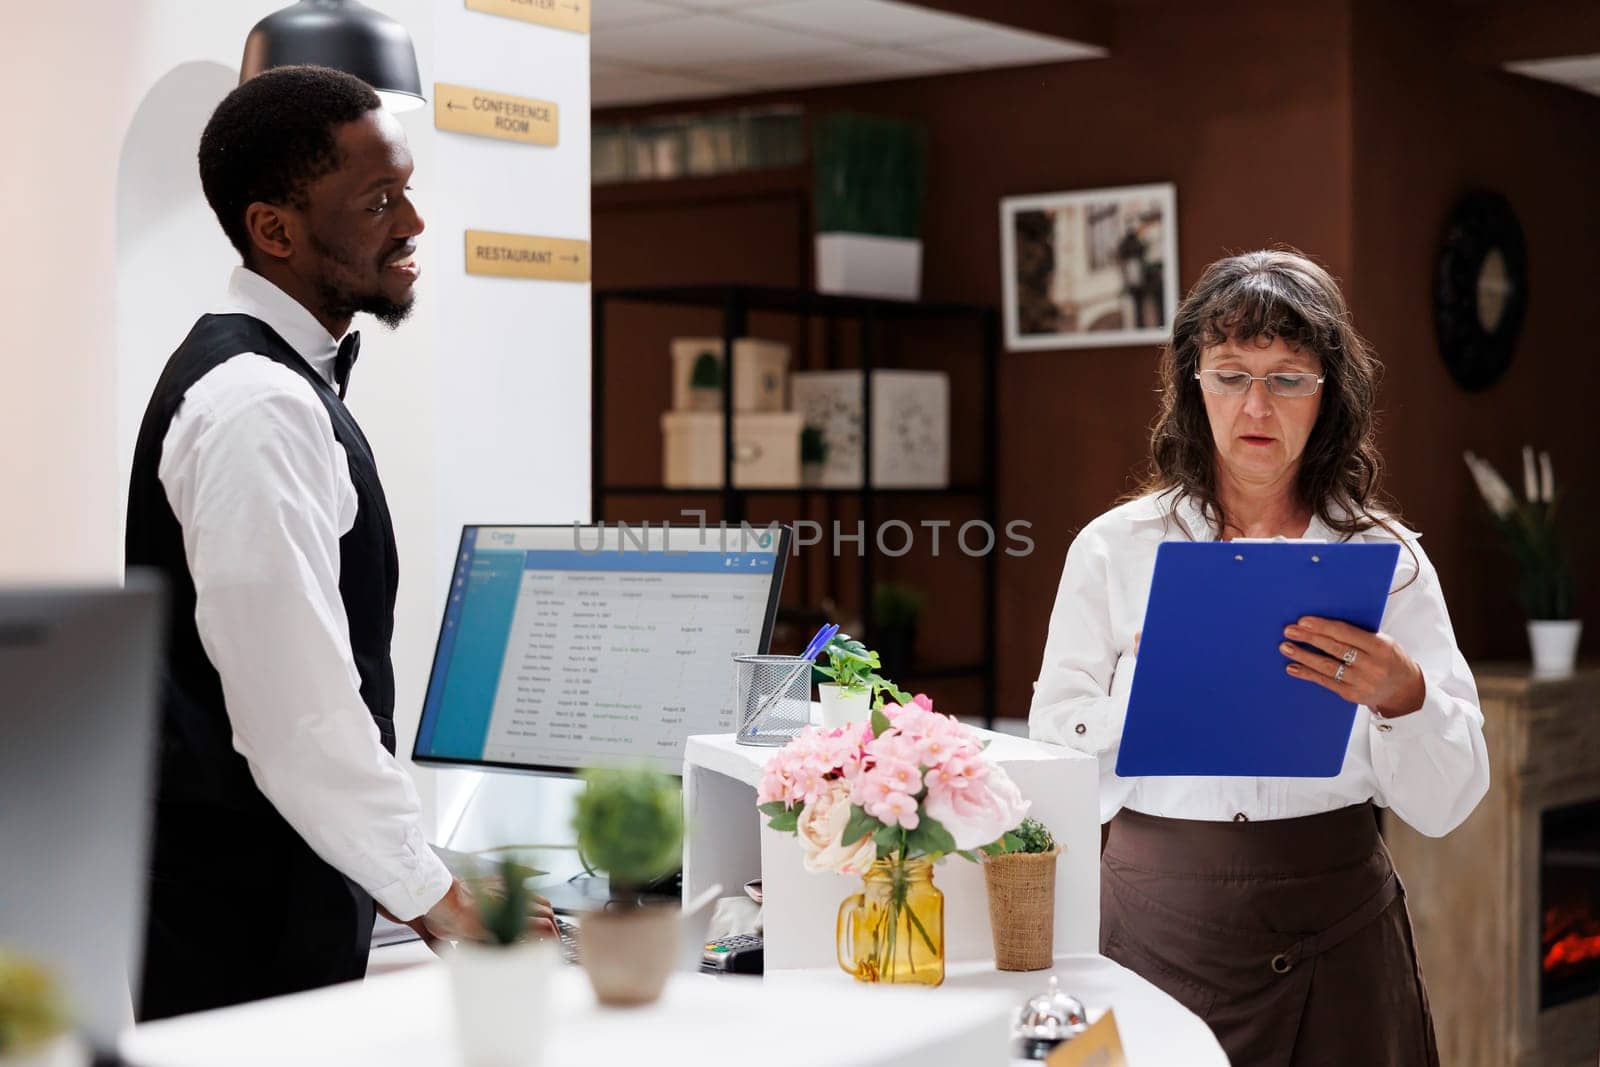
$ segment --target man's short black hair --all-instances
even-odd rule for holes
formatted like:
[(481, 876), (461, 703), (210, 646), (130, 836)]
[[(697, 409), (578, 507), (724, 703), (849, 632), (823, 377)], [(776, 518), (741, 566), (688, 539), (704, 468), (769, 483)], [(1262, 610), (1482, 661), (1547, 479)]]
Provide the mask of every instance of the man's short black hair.
[(382, 104), (373, 88), (354, 76), (328, 68), (310, 66), (289, 66), (270, 69), (238, 86), (217, 106), (201, 137), (198, 156), (203, 191), (227, 236), (248, 264), (251, 244), (245, 225), (245, 210), (253, 201), (305, 208), (307, 186), (341, 165), (335, 134), (336, 127), (359, 119)]

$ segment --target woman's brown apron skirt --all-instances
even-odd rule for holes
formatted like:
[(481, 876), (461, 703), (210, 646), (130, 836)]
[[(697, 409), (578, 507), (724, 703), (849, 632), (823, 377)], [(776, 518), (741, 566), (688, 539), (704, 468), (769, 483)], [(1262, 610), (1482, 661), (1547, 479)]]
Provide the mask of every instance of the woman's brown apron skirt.
[(1401, 885), (1378, 831), (1373, 806), (1362, 804), (1299, 819), (1222, 822), (1167, 819), (1124, 810), (1111, 821), (1101, 869), (1101, 951), (1177, 999), (1209, 1024), (1235, 1067), (1438, 1067), (1434, 1033)]

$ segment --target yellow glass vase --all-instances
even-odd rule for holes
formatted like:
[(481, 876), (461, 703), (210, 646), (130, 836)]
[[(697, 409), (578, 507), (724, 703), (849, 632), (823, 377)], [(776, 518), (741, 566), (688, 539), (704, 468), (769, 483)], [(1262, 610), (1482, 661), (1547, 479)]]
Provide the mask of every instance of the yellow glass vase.
[(926, 859), (898, 860), (877, 860), (863, 877), (863, 891), (846, 899), (839, 908), (836, 930), (837, 956), (840, 967), (861, 982), (913, 984), (938, 987), (943, 982), (945, 969), (944, 953), (943, 894), (932, 882), (932, 862)]

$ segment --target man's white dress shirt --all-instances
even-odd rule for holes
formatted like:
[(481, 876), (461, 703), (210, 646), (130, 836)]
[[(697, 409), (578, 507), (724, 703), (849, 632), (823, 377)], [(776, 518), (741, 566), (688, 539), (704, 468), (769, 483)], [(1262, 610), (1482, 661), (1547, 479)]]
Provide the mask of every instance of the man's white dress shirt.
[[(424, 913), (446, 893), (452, 877), (428, 845), (420, 827), (421, 805), (412, 781), (382, 745), (379, 732), (361, 696), (339, 584), (340, 539), (354, 524), (358, 502), (345, 455), (322, 403), (306, 379), (264, 355), (239, 354), (208, 373), (188, 389), (163, 441), (158, 476), (183, 533), (187, 563), (197, 593), (196, 626), (207, 655), (220, 676), (235, 749), (245, 757), (258, 788), (316, 853), (404, 921)], [(235, 269), (222, 313), (244, 313), (269, 325), (325, 380), (331, 382), (338, 343), (305, 307), (261, 276), (242, 267)]]
[[(1305, 816), (1371, 800), (1389, 808), (1421, 833), (1439, 837), (1461, 823), (1487, 791), (1489, 772), (1476, 686), (1455, 640), (1436, 572), (1411, 531), (1395, 525), (1403, 540), (1394, 584), (1381, 626), (1421, 667), (1427, 688), (1423, 707), (1412, 714), (1385, 719), (1360, 706), (1342, 772), (1333, 779), (1201, 777), (1118, 777), (1114, 770), (1135, 665), (1134, 634), (1142, 630), (1157, 546), (1164, 540), (1215, 540), (1216, 534), (1192, 499), (1172, 506), (1170, 494), (1152, 494), (1127, 502), (1096, 518), (1080, 532), (1068, 551), (1029, 717), (1031, 736), (1099, 757), (1101, 819), (1107, 822), (1123, 807), (1154, 816), (1195, 820), (1278, 819)], [(1314, 517), (1303, 539), (1321, 541), (1342, 539)], [(1394, 541), (1394, 536), (1378, 527), (1351, 537), (1354, 542)]]

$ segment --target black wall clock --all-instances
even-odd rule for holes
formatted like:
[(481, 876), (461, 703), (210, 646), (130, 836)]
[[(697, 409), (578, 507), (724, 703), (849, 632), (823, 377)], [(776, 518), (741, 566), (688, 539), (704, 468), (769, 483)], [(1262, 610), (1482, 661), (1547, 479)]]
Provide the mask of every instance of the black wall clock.
[(1462, 387), (1470, 391), (1484, 390), (1502, 375), (1511, 362), (1527, 307), (1526, 249), (1522, 229), (1507, 200), (1498, 193), (1479, 191), (1468, 194), (1455, 208), (1448, 221), (1437, 264), (1434, 291), (1434, 315), (1439, 349), (1451, 374)]

